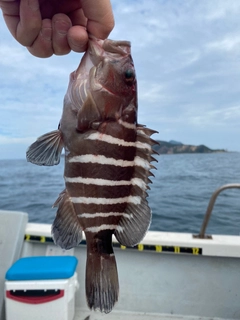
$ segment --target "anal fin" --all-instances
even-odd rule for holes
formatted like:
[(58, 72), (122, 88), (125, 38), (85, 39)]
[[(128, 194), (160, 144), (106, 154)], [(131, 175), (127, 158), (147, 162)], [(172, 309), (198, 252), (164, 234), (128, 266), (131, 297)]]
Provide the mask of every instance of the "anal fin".
[(60, 130), (56, 130), (49, 133), (43, 135), (38, 138), (28, 149), (26, 153), (27, 162), (28, 161), (36, 165), (51, 166), (59, 164), (62, 150), (64, 146)]
[(59, 196), (53, 206), (58, 206), (57, 214), (52, 226), (52, 234), (55, 244), (59, 246), (64, 249), (70, 249), (76, 246), (81, 242), (82, 238), (82, 229), (77, 216), (75, 210), (68, 194), (65, 189)]

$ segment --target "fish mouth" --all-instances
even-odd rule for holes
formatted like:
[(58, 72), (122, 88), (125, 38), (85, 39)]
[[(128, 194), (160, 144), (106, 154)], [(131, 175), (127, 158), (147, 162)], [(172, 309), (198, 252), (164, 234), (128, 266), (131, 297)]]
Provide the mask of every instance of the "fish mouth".
[(107, 39), (106, 39), (103, 44), (102, 46), (105, 51), (110, 53), (119, 54), (123, 56), (131, 54), (130, 53), (131, 47), (131, 43), (128, 41), (115, 41)]
[(89, 35), (89, 40), (88, 49), (93, 61), (95, 66), (97, 64), (107, 56), (117, 56), (118, 55), (122, 57), (127, 56), (131, 54), (131, 43), (128, 41), (123, 40), (121, 41), (116, 41), (108, 39), (104, 40), (98, 39), (91, 35)]

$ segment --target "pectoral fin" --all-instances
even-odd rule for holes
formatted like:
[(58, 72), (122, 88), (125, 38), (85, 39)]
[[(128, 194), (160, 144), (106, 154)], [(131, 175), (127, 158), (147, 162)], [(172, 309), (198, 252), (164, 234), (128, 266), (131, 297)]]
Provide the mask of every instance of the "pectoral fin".
[(59, 164), (62, 150), (64, 146), (60, 130), (56, 130), (49, 133), (45, 134), (40, 137), (31, 145), (30, 146), (27, 151), (26, 154), (27, 161), (37, 165), (51, 166)]

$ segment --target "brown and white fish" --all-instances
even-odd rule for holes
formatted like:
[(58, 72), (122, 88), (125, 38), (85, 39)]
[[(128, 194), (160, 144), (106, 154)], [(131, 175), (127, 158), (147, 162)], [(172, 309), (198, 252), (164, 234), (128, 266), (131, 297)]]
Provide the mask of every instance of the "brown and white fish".
[(38, 165), (54, 165), (59, 164), (62, 148), (65, 147), (65, 166), (64, 177), (66, 187), (53, 206), (58, 206), (57, 214), (52, 227), (52, 232), (55, 243), (63, 248), (68, 249), (78, 245), (82, 238), (82, 231), (85, 231), (87, 246), (86, 285), (86, 294), (89, 307), (107, 313), (111, 311), (118, 298), (119, 287), (116, 263), (112, 245), (112, 234), (123, 246), (133, 246), (141, 241), (148, 229), (151, 219), (151, 212), (146, 199), (150, 173), (153, 166), (149, 163), (154, 160), (152, 147), (156, 142), (149, 137), (156, 132), (137, 123), (137, 84), (134, 66), (130, 50), (130, 43), (126, 41), (99, 40), (91, 38), (87, 51), (84, 55), (77, 70), (70, 75), (70, 82), (64, 101), (63, 113), (58, 130), (51, 132), (40, 137), (29, 148), (27, 152), (27, 160)]

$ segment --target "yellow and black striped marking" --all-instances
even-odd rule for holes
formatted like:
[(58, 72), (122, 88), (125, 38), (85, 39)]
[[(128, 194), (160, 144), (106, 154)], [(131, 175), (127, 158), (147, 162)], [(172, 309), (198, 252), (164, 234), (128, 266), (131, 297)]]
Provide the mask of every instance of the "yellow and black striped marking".
[[(118, 243), (113, 243), (113, 247), (122, 249), (123, 250), (129, 250), (129, 249), (141, 251), (154, 251), (158, 253), (166, 253), (185, 254), (202, 255), (202, 248), (196, 247), (187, 247), (171, 246), (153, 245), (141, 244), (141, 243), (133, 247), (127, 247), (122, 245)], [(25, 241), (37, 242), (44, 243), (53, 243), (53, 239), (51, 237), (37, 236), (29, 235), (25, 235)], [(80, 244), (80, 246), (82, 245), (86, 246), (86, 241), (82, 240)]]
[(126, 247), (121, 245), (117, 243), (114, 243), (113, 246), (121, 248), (122, 250), (129, 249), (134, 249), (140, 251), (154, 251), (160, 253), (173, 253), (180, 254), (184, 253), (185, 254), (202, 255), (202, 248), (194, 247), (186, 247), (172, 246), (152, 245), (147, 245), (141, 244), (141, 243), (133, 247)]
[(31, 235), (25, 235), (25, 241), (30, 242), (28, 241), (33, 242), (47, 243), (51, 243), (52, 245), (53, 241), (52, 237), (37, 236)]

